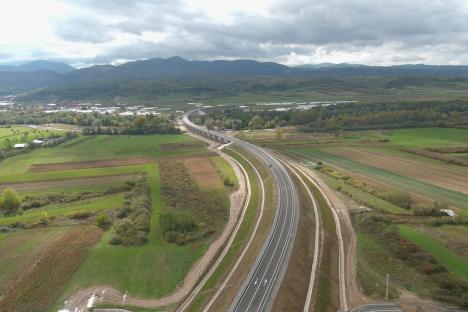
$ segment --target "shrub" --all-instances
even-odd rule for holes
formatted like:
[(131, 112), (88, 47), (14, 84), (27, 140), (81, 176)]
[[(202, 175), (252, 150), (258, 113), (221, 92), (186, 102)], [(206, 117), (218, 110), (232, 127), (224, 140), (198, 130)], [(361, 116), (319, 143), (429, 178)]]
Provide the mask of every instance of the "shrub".
[(3, 199), (1, 207), (3, 211), (4, 210), (8, 212), (12, 212), (16, 211), (19, 207), (21, 203), (21, 200), (19, 196), (14, 189), (8, 188), (3, 191)]
[(116, 215), (119, 220), (115, 223), (113, 235), (109, 244), (118, 245), (116, 244), (129, 245), (140, 245), (145, 244), (148, 240), (148, 234), (150, 231), (151, 210), (152, 208), (149, 189), (144, 179), (138, 179), (140, 180), (127, 182), (127, 186), (133, 189), (125, 194), (125, 206), (120, 209), (119, 210)]
[(87, 211), (82, 210), (80, 211), (74, 212), (67, 214), (68, 217), (72, 219), (85, 219), (91, 216), (92, 215), (91, 213)]
[(234, 185), (234, 184), (230, 179), (230, 178), (226, 176), (225, 178), (224, 176), (223, 183), (226, 187), (233, 187)]
[(394, 192), (387, 194), (386, 199), (386, 200), (398, 206), (406, 209), (410, 209), (412, 204), (412, 200), (410, 194), (405, 192)]
[(96, 221), (98, 225), (101, 229), (106, 230), (111, 224), (112, 223), (107, 215), (108, 214), (102, 213), (96, 217)]

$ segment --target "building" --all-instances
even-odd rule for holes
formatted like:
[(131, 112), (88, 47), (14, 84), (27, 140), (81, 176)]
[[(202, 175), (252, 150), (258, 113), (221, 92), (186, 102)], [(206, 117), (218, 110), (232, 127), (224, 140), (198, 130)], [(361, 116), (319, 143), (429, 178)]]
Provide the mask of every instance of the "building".
[(28, 147), (28, 144), (26, 143), (19, 143), (15, 144), (13, 148), (16, 149), (24, 149)]
[(45, 143), (45, 141), (36, 139), (31, 142), (35, 145), (43, 145), (41, 144)]

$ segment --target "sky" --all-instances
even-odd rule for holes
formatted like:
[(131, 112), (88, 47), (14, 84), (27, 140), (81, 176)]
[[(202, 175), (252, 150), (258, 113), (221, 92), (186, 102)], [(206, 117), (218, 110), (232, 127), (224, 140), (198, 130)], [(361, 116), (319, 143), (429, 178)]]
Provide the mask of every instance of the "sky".
[(193, 60), (234, 59), (252, 59), (260, 61), (272, 61), (290, 65), (312, 64), (328, 62), (335, 63), (356, 63), (374, 65), (390, 65), (414, 63), (464, 65), (468, 64), (468, 0), (238, 0), (234, 1), (207, 0), (0, 0), (0, 64), (18, 64), (26, 61), (40, 59), (63, 61), (78, 67), (100, 64), (118, 64), (137, 59), (178, 56)]

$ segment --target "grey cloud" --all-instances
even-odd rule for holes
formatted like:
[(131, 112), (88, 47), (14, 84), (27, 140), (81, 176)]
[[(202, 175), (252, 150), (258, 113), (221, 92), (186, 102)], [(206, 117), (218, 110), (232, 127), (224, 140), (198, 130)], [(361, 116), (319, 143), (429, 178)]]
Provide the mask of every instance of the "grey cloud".
[[(126, 33), (139, 36), (146, 31), (167, 32), (167, 38), (161, 42), (155, 43), (140, 40), (130, 45), (111, 48), (89, 62), (109, 62), (116, 59), (134, 59), (178, 55), (192, 59), (235, 58), (251, 58), (263, 60), (280, 60), (293, 53), (309, 56), (315, 55), (318, 49), (327, 54), (338, 52), (356, 54), (376, 50), (376, 57), (386, 56), (386, 62), (431, 62), (428, 55), (438, 60), (456, 58), (461, 61), (467, 61), (461, 54), (468, 54), (468, 15), (466, 2), (461, 0), (415, 0), (411, 1), (399, 0), (390, 1), (378, 0), (334, 0), (322, 1), (300, 0), (278, 0), (273, 2), (266, 12), (235, 13), (230, 23), (214, 22), (202, 12), (188, 10), (181, 0), (172, 1), (90, 0), (67, 0), (75, 5), (95, 13), (96, 16), (122, 16), (122, 21), (108, 26), (88, 16), (76, 16), (67, 22), (56, 25), (56, 33), (64, 40), (104, 44), (112, 41), (114, 32)], [(379, 59), (369, 60), (378, 63)]]
[(61, 19), (56, 22), (55, 34), (64, 40), (74, 42), (81, 42), (100, 43), (112, 40), (112, 27), (109, 27), (96, 17), (74, 17), (73, 18), (66, 20)]

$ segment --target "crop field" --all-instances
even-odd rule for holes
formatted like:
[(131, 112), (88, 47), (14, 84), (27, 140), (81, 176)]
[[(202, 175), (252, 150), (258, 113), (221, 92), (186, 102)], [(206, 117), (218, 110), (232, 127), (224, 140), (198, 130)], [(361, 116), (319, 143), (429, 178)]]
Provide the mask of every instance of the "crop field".
[(375, 148), (345, 147), (331, 147), (321, 149), (322, 151), (348, 159), (370, 166), (381, 169), (401, 175), (407, 176), (413, 179), (436, 185), (444, 188), (463, 193), (468, 194), (468, 167), (456, 166), (434, 161), (428, 161), (423, 157), (408, 157), (402, 153), (398, 156), (387, 152), (386, 149), (375, 150)]
[[(190, 136), (176, 135), (150, 135), (146, 136), (96, 136), (86, 140), (78, 138), (68, 142), (62, 146), (51, 148), (38, 149), (33, 152), (7, 159), (0, 164), (0, 176), (17, 174), (27, 172), (32, 164), (46, 164), (57, 163), (80, 162), (99, 160), (130, 159), (139, 157), (152, 158), (179, 155), (187, 155), (197, 153), (206, 150), (204, 143), (195, 141)], [(174, 148), (168, 150), (167, 145), (172, 145)], [(198, 144), (185, 144), (189, 142), (195, 142)], [(79, 144), (72, 144), (75, 140)], [(165, 148), (159, 148), (162, 144)]]
[[(468, 129), (433, 128), (330, 132), (324, 133), (301, 133), (292, 128), (284, 130), (282, 140), (276, 140), (274, 131), (247, 132), (242, 135), (249, 140), (283, 152), (314, 167), (323, 181), (333, 188), (346, 203), (353, 218), (355, 229), (358, 235), (357, 262), (358, 284), (365, 295), (381, 300), (385, 297), (385, 275), (390, 273), (390, 298), (397, 298), (403, 289), (425, 297), (460, 305), (464, 304), (460, 294), (467, 289), (467, 248), (468, 234), (465, 220), (468, 213), (468, 166), (454, 162), (452, 158), (464, 159), (464, 148), (468, 147)], [(441, 215), (440, 208), (453, 209), (458, 216), (454, 219)], [(408, 196), (411, 203), (407, 206), (395, 199), (394, 194)], [(399, 226), (391, 226), (394, 221)], [(450, 292), (444, 287), (452, 287)]]
[[(80, 288), (98, 284), (105, 284), (141, 297), (160, 297), (172, 292), (183, 279), (195, 261), (201, 257), (211, 241), (221, 229), (226, 219), (222, 217), (213, 219), (218, 223), (210, 225), (209, 220), (198, 220), (205, 224), (198, 237), (181, 244), (166, 241), (161, 228), (161, 211), (165, 209), (166, 195), (161, 190), (160, 163), (180, 163), (186, 169), (188, 181), (192, 181), (197, 196), (219, 199), (215, 203), (218, 215), (227, 215), (227, 196), (231, 187), (226, 186), (222, 179), (227, 176), (235, 185), (237, 181), (231, 167), (221, 158), (207, 151), (206, 144), (185, 135), (149, 135), (145, 136), (107, 136), (79, 137), (56, 147), (36, 149), (28, 153), (8, 158), (0, 163), (0, 191), (10, 188), (16, 190), (22, 202), (20, 213), (0, 215), (0, 226), (8, 230), (0, 235), (0, 281), (20, 273), (28, 263), (16, 262), (4, 255), (11, 254), (20, 255), (25, 261), (45, 252), (50, 259), (25, 277), (25, 281), (38, 288), (34, 293), (50, 296), (45, 300), (39, 300), (36, 311), (59, 309), (64, 300)], [(143, 181), (148, 187), (151, 206), (150, 230), (147, 243), (141, 246), (110, 245), (114, 230), (108, 227), (101, 236), (101, 230), (96, 227), (98, 216), (106, 216), (110, 222), (115, 222), (115, 216), (128, 201), (129, 192), (135, 192), (135, 181)], [(82, 241), (70, 244), (77, 247), (68, 249), (62, 252), (77, 255), (76, 262), (71, 262), (69, 268), (57, 262), (58, 252), (48, 250), (71, 239), (67, 234), (86, 226), (92, 229), (90, 236), (84, 235)], [(56, 288), (45, 291), (42, 279), (44, 273), (49, 271), (48, 263), (53, 263), (65, 273)], [(25, 289), (24, 293), (0, 299), (0, 305), (7, 304), (12, 308), (21, 296), (36, 296)], [(30, 300), (24, 300), (20, 310), (29, 311), (34, 310), (34, 303)], [(1, 282), (5, 286), (4, 291), (15, 293), (14, 285)]]
[(468, 145), (468, 129), (444, 128), (419, 128), (415, 129), (400, 129), (393, 131), (390, 140), (393, 144), (406, 146), (417, 147), (447, 146), (464, 146)]
[(453, 272), (466, 281), (468, 281), (468, 268), (466, 260), (463, 259), (457, 255), (437, 241), (432, 237), (414, 228), (410, 227), (406, 225), (399, 225), (400, 234), (405, 238), (415, 243), (420, 246), (426, 251), (436, 258), (441, 264), (449, 270)]
[[(463, 193), (440, 187), (432, 183), (430, 183), (419, 181), (411, 177), (375, 167), (325, 152), (319, 149), (309, 148), (304, 149), (296, 149), (295, 152), (315, 160), (321, 160), (350, 172), (359, 174), (359, 175), (387, 183), (402, 189), (414, 192), (423, 196), (437, 200), (447, 202), (457, 207), (463, 208), (468, 207), (468, 195)], [(463, 213), (467, 213), (466, 208), (460, 212)]]
[(2, 294), (0, 311), (45, 311), (54, 301), (87, 254), (88, 247), (97, 242), (101, 234), (100, 230), (94, 227), (77, 227), (75, 228), (54, 228), (27, 230), (17, 232), (0, 242), (0, 260), (2, 264), (0, 268), (0, 290)]

